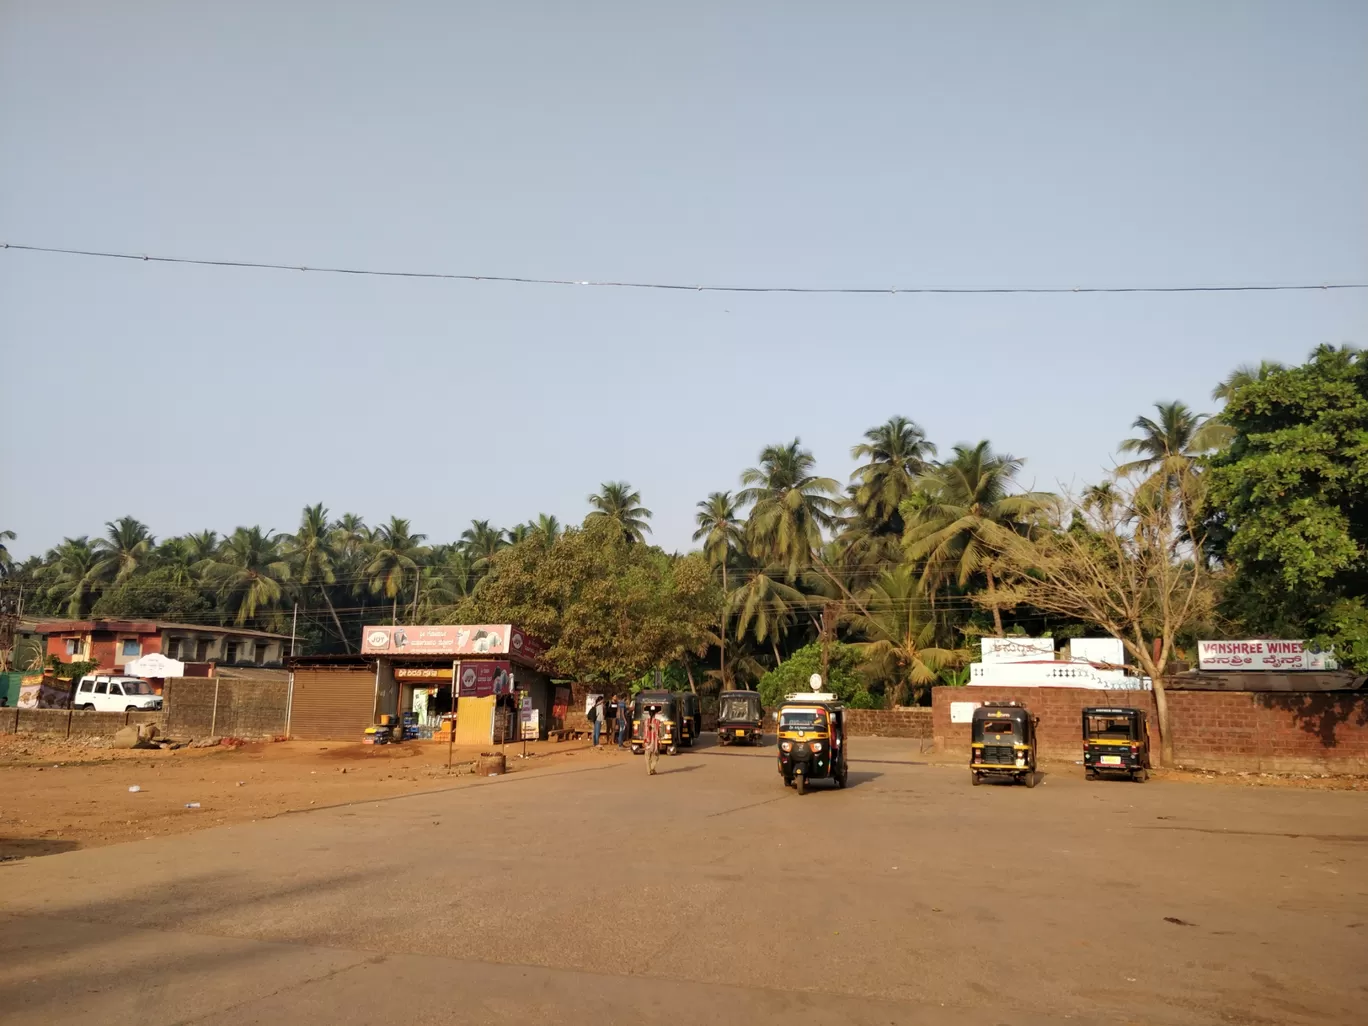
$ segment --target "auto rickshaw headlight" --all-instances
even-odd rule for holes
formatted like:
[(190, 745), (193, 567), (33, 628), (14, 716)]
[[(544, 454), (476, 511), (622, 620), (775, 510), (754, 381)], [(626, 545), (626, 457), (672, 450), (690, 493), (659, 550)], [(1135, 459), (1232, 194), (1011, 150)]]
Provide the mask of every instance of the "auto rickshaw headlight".
[(821, 742), (813, 742), (811, 745), (811, 749), (813, 753), (818, 753), (822, 751), (822, 746)]
[(786, 752), (790, 752), (792, 749), (792, 743), (787, 741), (783, 741), (781, 745), (781, 749)]
[(1016, 767), (1024, 767), (1026, 763), (1026, 760), (1024, 756), (1018, 756), (1016, 759)]

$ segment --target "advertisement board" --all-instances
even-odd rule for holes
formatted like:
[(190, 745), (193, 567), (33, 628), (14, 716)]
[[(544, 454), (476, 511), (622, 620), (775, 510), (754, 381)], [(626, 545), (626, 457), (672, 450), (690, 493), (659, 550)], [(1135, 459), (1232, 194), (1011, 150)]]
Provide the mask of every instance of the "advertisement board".
[(1306, 670), (1325, 671), (1338, 669), (1333, 653), (1311, 649), (1304, 641), (1294, 640), (1250, 639), (1231, 641), (1198, 641), (1199, 669), (1204, 670), (1264, 670), (1289, 671)]
[(487, 660), (462, 662), (459, 667), (459, 684), (458, 697), (487, 697), (509, 693), (512, 685), (510, 664), (506, 661)]
[(539, 642), (517, 627), (506, 625), (365, 626), (362, 632), (362, 655), (415, 655), (419, 656), (506, 655), (531, 666), (544, 651)]

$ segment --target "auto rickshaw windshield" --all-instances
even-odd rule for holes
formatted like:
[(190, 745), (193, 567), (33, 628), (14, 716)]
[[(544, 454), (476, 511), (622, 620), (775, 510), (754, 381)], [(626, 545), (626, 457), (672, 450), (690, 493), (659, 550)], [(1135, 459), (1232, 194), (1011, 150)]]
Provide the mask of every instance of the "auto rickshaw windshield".
[(761, 714), (760, 704), (758, 697), (744, 696), (725, 696), (720, 703), (719, 718), (725, 721), (746, 721), (759, 719)]
[(807, 709), (796, 709), (781, 711), (780, 730), (808, 731), (813, 732), (827, 730), (827, 716), (823, 710)]
[(1001, 719), (999, 720), (988, 720), (982, 721), (982, 730), (984, 735), (1005, 735), (1010, 736), (1015, 734), (1015, 725), (1013, 721), (1009, 719)]

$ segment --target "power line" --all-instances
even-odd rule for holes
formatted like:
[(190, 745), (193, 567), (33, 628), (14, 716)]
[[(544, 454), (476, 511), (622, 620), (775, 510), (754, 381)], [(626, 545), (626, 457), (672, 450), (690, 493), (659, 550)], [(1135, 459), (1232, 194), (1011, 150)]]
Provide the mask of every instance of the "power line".
[(694, 285), (678, 283), (564, 279), (521, 276), (390, 270), (290, 264), (262, 261), (178, 257), (32, 245), (5, 242), (0, 249), (105, 259), (224, 268), (294, 271), (341, 275), (515, 284), (661, 290), (686, 292), (860, 295), (890, 295), (1127, 294), (1316, 291), (1368, 289), (1368, 283), (1308, 283), (1141, 286), (1041, 287), (829, 287)]

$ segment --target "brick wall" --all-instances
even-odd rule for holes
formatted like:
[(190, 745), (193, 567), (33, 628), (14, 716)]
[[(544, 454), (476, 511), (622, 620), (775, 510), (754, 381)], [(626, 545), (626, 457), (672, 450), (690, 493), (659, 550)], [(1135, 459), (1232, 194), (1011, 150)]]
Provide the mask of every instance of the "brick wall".
[(899, 708), (890, 710), (850, 709), (846, 710), (847, 724), (847, 733), (852, 736), (871, 736), (928, 739), (933, 737), (933, 719), (932, 710), (928, 708)]
[(227, 680), (219, 678), (171, 678), (166, 681), (163, 695), (167, 732), (173, 737), (204, 737), (209, 735), (243, 737), (273, 737), (285, 734), (289, 682)]
[[(1200, 769), (1302, 773), (1368, 773), (1368, 692), (1278, 693), (1172, 691), (1168, 692), (1176, 763), (1181, 766)], [(933, 689), (933, 729), (937, 750), (968, 754), (969, 724), (950, 723), (950, 703), (1014, 700), (1024, 703), (1038, 719), (1038, 742), (1043, 757), (1075, 760), (1081, 757), (1081, 710), (1089, 706), (1129, 706), (1142, 709), (1148, 715), (1151, 744), (1157, 755), (1158, 739), (1152, 693), (1044, 687), (943, 687)]]

